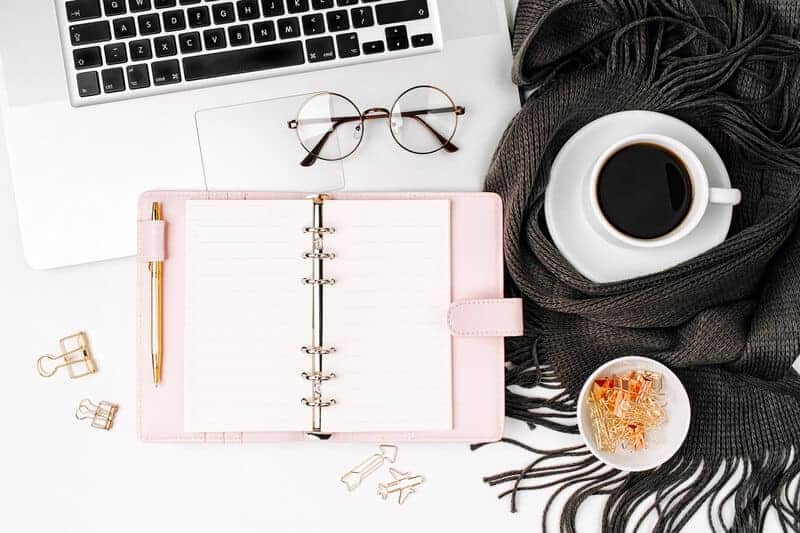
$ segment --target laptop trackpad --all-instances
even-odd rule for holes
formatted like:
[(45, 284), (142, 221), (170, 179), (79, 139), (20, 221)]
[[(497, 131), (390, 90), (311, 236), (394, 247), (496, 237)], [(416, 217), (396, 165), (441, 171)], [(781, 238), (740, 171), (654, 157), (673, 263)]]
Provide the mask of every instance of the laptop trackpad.
[(207, 189), (212, 190), (299, 191), (306, 192), (317, 192), (337, 190), (345, 187), (341, 162), (320, 162), (307, 168), (301, 167), (299, 163), (307, 154), (300, 144), (294, 130), (290, 130), (287, 125), (288, 121), (294, 119), (299, 108), (309, 95), (301, 95), (200, 111), (195, 114)]

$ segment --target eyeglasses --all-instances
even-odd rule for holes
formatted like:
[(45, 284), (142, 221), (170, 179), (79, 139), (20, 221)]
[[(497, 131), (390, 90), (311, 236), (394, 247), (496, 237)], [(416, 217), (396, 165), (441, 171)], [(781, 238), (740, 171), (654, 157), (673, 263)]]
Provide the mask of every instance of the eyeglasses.
[(309, 167), (318, 160), (337, 161), (352, 155), (360, 145), (363, 138), (364, 124), (366, 120), (387, 119), (392, 137), (404, 150), (416, 154), (429, 154), (443, 150), (452, 153), (460, 149), (451, 142), (455, 135), (460, 116), (465, 115), (465, 108), (456, 105), (447, 93), (433, 86), (417, 86), (407, 90), (400, 95), (390, 109), (378, 107), (369, 109), (362, 113), (350, 99), (337, 93), (324, 92), (313, 95), (301, 106), (296, 119), (288, 122), (288, 127), (296, 131), (300, 143), (309, 154), (300, 162), (301, 166)]

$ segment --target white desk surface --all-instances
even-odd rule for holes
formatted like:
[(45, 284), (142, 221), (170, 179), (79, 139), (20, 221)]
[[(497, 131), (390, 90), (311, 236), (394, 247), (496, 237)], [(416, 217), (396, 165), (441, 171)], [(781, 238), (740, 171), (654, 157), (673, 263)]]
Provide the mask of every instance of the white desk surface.
[[(522, 467), (532, 459), (529, 454), (500, 443), (471, 453), (467, 445), (405, 444), (400, 447), (397, 466), (425, 474), (427, 482), (401, 507), (374, 494), (377, 482), (386, 479), (388, 472), (375, 473), (358, 491), (348, 494), (338, 480), (342, 473), (376, 449), (371, 445), (316, 443), (272, 445), (145, 445), (135, 436), (134, 334), (134, 259), (128, 259), (44, 272), (30, 270), (23, 258), (4, 144), (0, 131), (0, 339), (5, 362), (0, 369), (0, 403), (3, 407), (4, 437), (0, 446), (0, 530), (11, 533), (206, 532), (324, 531), (443, 532), (540, 531), (541, 511), (550, 492), (522, 493), (519, 514), (509, 514), (507, 500), (496, 500), (497, 489), (482, 484), (482, 476)], [(40, 378), (34, 369), (35, 356), (56, 350), (58, 338), (80, 330), (88, 331), (100, 370), (98, 374), (72, 382), (61, 375), (48, 379)], [(121, 406), (114, 429), (108, 432), (93, 429), (74, 419), (74, 409), (83, 397), (115, 401)], [(544, 449), (576, 444), (579, 439), (540, 429), (530, 432), (519, 422), (509, 422), (507, 434)], [(588, 504), (579, 514), (579, 532), (599, 531), (600, 500)], [(690, 524), (690, 532), (707, 530), (702, 515)]]

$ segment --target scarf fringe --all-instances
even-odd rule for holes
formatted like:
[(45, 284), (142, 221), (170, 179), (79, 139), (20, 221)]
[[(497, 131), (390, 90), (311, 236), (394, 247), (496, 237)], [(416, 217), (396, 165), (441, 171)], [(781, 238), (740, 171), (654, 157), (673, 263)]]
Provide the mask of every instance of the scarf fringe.
[[(623, 472), (607, 466), (593, 456), (585, 445), (575, 446), (552, 450), (537, 449), (515, 440), (506, 438), (500, 442), (512, 445), (536, 456), (525, 468), (502, 472), (482, 479), (487, 485), (504, 489), (498, 495), (498, 499), (509, 498), (511, 513), (518, 511), (518, 497), (521, 492), (554, 489), (543, 508), (541, 526), (544, 533), (548, 532), (548, 519), (556, 501), (562, 494), (569, 493), (560, 513), (560, 530), (566, 533), (576, 533), (578, 529), (577, 511), (589, 498), (597, 496), (606, 498), (602, 519), (602, 531), (612, 533), (641, 530), (647, 524), (653, 533), (662, 533), (683, 530), (694, 516), (705, 506), (707, 522), (713, 532), (749, 533), (764, 530), (767, 519), (771, 513), (784, 533), (800, 532), (800, 449), (795, 447), (766, 454), (759, 458), (719, 458), (712, 461), (685, 457), (680, 453), (656, 470), (645, 472)], [(478, 450), (486, 444), (472, 445), (471, 450)]]
[[(569, 494), (562, 507), (560, 529), (567, 533), (577, 533), (577, 512), (584, 502), (595, 495), (607, 498), (602, 518), (602, 532), (639, 531), (647, 520), (654, 523), (649, 531), (660, 533), (679, 531), (706, 505), (706, 521), (714, 532), (750, 533), (764, 530), (766, 519), (771, 510), (784, 533), (800, 532), (800, 446), (794, 445), (758, 456), (717, 457), (710, 461), (694, 457), (684, 448), (657, 470), (631, 473), (620, 471), (606, 465), (593, 456), (585, 444), (551, 450), (539, 449), (510, 438), (500, 440), (534, 455), (534, 459), (525, 467), (488, 476), (483, 479), (488, 486), (504, 488), (497, 498), (510, 498), (510, 511), (518, 512), (518, 497), (521, 492), (556, 488), (542, 510), (542, 531), (546, 533), (548, 518), (557, 498), (563, 494)], [(506, 415), (524, 422), (532, 429), (539, 426), (570, 434), (578, 434), (576, 400), (561, 385), (556, 374), (539, 353), (537, 339), (519, 338), (508, 340), (506, 379)], [(535, 387), (543, 387), (557, 392), (551, 398), (528, 396), (524, 392)], [(478, 450), (487, 444), (475, 444), (470, 449)]]

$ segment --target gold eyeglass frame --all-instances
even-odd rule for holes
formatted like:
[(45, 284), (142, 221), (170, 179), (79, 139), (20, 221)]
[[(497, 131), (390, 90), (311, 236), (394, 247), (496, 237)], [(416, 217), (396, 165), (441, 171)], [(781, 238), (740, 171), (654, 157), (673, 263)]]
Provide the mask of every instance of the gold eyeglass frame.
[[(405, 151), (419, 155), (427, 155), (444, 150), (450, 153), (456, 152), (460, 149), (452, 142), (458, 129), (460, 117), (466, 114), (466, 109), (456, 104), (449, 94), (440, 88), (430, 85), (417, 85), (402, 92), (395, 100), (390, 108), (374, 107), (362, 112), (358, 106), (349, 98), (339, 93), (327, 91), (322, 91), (314, 94), (307, 98), (299, 108), (296, 118), (287, 123), (289, 128), (295, 131), (299, 143), (308, 154), (301, 162), (301, 166), (308, 167), (313, 165), (317, 160), (332, 161), (340, 161), (350, 156), (357, 151), (364, 139), (365, 120), (386, 119), (389, 123), (390, 134), (396, 143)], [(432, 89), (444, 95), (450, 103), (452, 107), (400, 112), (401, 117), (412, 118), (418, 121), (439, 140), (440, 146), (435, 149), (427, 151), (417, 151), (409, 148), (401, 143), (391, 126), (392, 112), (403, 97), (412, 91), (419, 89)], [(339, 97), (349, 103), (358, 114), (357, 116), (331, 117), (324, 120), (333, 121), (334, 125), (320, 140), (314, 148), (309, 149), (305, 144), (300, 136), (299, 126), (300, 122), (300, 114), (309, 101), (322, 95), (327, 95)], [(338, 125), (358, 120), (361, 131), (358, 141), (351, 151), (344, 155), (334, 158), (323, 157), (320, 153), (325, 144)], [(442, 135), (420, 117), (421, 114), (441, 113), (452, 112), (455, 116), (455, 124), (448, 138)]]

